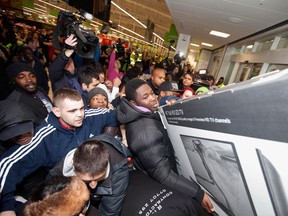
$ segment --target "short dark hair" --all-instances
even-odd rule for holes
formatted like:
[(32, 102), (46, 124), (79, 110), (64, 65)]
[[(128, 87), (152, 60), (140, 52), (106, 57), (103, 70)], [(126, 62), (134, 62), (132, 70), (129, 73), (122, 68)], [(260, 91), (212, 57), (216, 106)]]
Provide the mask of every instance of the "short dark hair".
[(55, 107), (59, 106), (59, 103), (65, 99), (69, 99), (74, 101), (78, 101), (83, 99), (82, 98), (79, 92), (74, 89), (68, 88), (63, 88), (56, 90), (54, 94), (53, 101)]
[(109, 154), (108, 150), (104, 144), (104, 143), (98, 140), (88, 140), (84, 142), (76, 149), (73, 159), (73, 164), (75, 171), (80, 173), (83, 174), (88, 174), (92, 176), (98, 175), (106, 171), (107, 165), (108, 167), (109, 158)]
[(25, 54), (23, 53), (27, 51), (25, 50), (29, 50), (33, 52), (33, 49), (30, 47), (26, 45), (23, 45), (19, 48), (18, 53), (19, 54)]
[(136, 94), (136, 90), (141, 86), (145, 84), (147, 84), (147, 82), (141, 79), (137, 78), (130, 80), (126, 83), (125, 87), (126, 86), (125, 92), (126, 96), (126, 98), (128, 101), (133, 100), (135, 101)]
[(90, 62), (87, 66), (89, 68), (91, 68), (95, 70), (95, 72), (99, 74), (100, 73), (104, 73), (105, 75), (105, 70), (103, 66), (100, 62), (95, 62), (94, 61)]
[(32, 36), (30, 36), (26, 38), (25, 42), (27, 45), (31, 42), (32, 44), (34, 40)]
[(91, 82), (92, 84), (92, 79), (95, 78), (97, 80), (99, 80), (99, 74), (92, 68), (88, 67), (84, 70), (80, 71), (80, 73), (78, 75), (79, 83), (81, 84), (83, 83), (87, 85), (88, 86)]

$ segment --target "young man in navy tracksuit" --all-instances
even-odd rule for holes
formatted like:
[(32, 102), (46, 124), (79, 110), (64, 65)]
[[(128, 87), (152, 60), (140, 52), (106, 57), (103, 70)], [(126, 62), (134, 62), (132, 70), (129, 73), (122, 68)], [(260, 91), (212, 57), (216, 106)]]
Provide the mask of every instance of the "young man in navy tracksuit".
[(16, 208), (16, 203), (13, 196), (15, 191), (16, 185), (20, 183), (25, 177), (40, 167), (45, 167), (49, 170), (57, 164), (71, 149), (75, 148), (85, 140), (94, 136), (101, 134), (104, 127), (118, 127), (118, 122), (116, 116), (115, 110), (103, 109), (94, 109), (84, 110), (84, 104), (80, 94), (76, 90), (63, 88), (55, 92), (54, 97), (54, 103), (53, 112), (50, 112), (46, 120), (36, 128), (34, 137), (30, 143), (26, 145), (12, 147), (4, 153), (0, 159), (0, 178), (1, 206), (0, 213), (6, 213), (15, 214)]

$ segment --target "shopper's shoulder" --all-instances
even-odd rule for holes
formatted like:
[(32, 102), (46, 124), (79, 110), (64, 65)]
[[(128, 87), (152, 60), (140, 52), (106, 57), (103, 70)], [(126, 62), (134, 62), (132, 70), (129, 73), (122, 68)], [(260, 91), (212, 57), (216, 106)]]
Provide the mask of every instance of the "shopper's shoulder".
[(112, 115), (110, 114), (115, 115), (116, 111), (116, 109), (111, 109), (105, 108), (107, 109), (96, 108), (92, 108), (90, 109), (86, 109), (85, 112), (85, 117), (88, 118), (92, 118), (96, 116), (107, 115)]

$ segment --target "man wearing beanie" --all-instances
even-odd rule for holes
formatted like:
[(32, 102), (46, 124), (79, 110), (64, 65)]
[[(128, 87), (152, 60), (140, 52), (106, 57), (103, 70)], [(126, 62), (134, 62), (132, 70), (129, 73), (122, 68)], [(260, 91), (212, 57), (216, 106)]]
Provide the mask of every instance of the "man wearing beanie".
[(36, 125), (40, 124), (46, 117), (48, 113), (52, 110), (52, 103), (50, 99), (46, 93), (37, 87), (37, 81), (34, 69), (26, 63), (18, 62), (14, 62), (7, 67), (6, 72), (7, 75), (14, 85), (14, 91), (8, 96), (7, 100), (13, 101), (17, 101), (20, 106), (26, 106), (31, 113), (36, 116), (37, 120), (36, 121)]
[(105, 109), (103, 108), (108, 108), (108, 96), (106, 91), (101, 88), (97, 87), (95, 88), (94, 88), (87, 93), (87, 101), (88, 107), (93, 108), (100, 108)]

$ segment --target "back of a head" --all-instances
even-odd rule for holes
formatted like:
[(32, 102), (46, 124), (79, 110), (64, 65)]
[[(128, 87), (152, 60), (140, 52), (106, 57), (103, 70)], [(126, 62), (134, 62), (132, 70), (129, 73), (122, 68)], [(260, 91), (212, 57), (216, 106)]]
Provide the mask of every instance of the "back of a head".
[(138, 68), (140, 71), (140, 75), (142, 75), (143, 71), (143, 66), (142, 62), (137, 61), (137, 63), (136, 61), (134, 67)]
[(99, 74), (100, 73), (105, 73), (105, 70), (103, 66), (100, 62), (96, 62), (94, 61), (87, 65), (87, 68), (93, 68), (91, 69), (95, 70), (95, 72)]
[(99, 80), (99, 73), (97, 73), (95, 69), (90, 67), (87, 67), (87, 68), (79, 72), (78, 77), (80, 85), (81, 84), (85, 83), (84, 84), (88, 85), (94, 80), (92, 80), (93, 78), (97, 80)]
[(133, 79), (127, 82), (125, 86), (126, 88), (125, 90), (126, 98), (128, 101), (133, 100), (135, 100), (136, 92), (136, 90), (140, 87), (145, 84), (147, 84), (147, 82), (141, 79), (136, 78), (134, 79)]
[(201, 93), (205, 93), (209, 91), (210, 90), (206, 87), (202, 86), (203, 87), (199, 87), (195, 92), (195, 95), (197, 95)]
[(142, 73), (140, 69), (134, 66), (135, 67), (131, 67), (133, 68), (127, 70), (126, 75), (126, 76), (128, 79), (129, 80), (139, 77), (141, 74)]
[[(95, 176), (100, 174), (101, 173), (105, 172), (106, 169), (109, 161), (109, 154), (108, 150), (105, 145), (101, 141), (95, 140), (88, 140), (84, 142), (83, 142), (76, 150), (73, 157), (73, 165), (76, 172), (83, 174), (90, 174), (91, 176)], [(90, 162), (93, 161), (93, 163)]]
[(82, 100), (82, 98), (79, 92), (73, 89), (69, 88), (62, 88), (55, 91), (53, 99), (54, 106), (58, 107), (65, 99), (68, 99), (73, 101), (77, 101)]
[(40, 187), (32, 193), (32, 197), (28, 201), (24, 209), (24, 216), (39, 216), (37, 215), (45, 216), (57, 216), (59, 215), (64, 216), (79, 215), (86, 204), (90, 198), (90, 194), (88, 189), (86, 185), (82, 180), (77, 177), (64, 177), (56, 176), (40, 185)]

